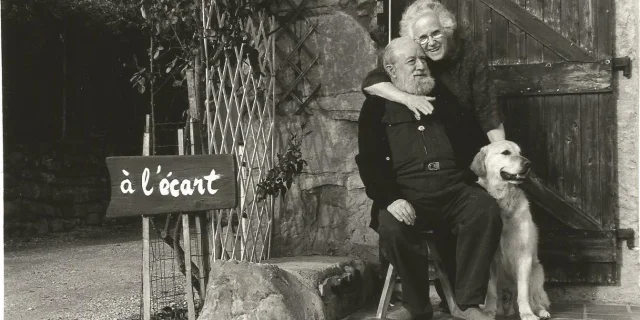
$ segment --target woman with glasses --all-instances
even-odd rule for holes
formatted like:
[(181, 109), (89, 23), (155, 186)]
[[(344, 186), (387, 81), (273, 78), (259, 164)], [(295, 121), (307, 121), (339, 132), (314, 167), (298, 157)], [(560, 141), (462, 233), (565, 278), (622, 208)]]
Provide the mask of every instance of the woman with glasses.
[(423, 49), (430, 60), (429, 69), (438, 82), (438, 87), (432, 97), (412, 95), (402, 91), (393, 86), (383, 68), (379, 68), (370, 72), (363, 82), (362, 87), (365, 93), (385, 98), (406, 105), (419, 120), (421, 114), (428, 115), (434, 111), (431, 101), (438, 98), (439, 93), (451, 94), (455, 98), (456, 106), (447, 103), (448, 107), (456, 107), (460, 113), (472, 117), (491, 143), (505, 139), (504, 129), (497, 104), (495, 92), (489, 76), (488, 62), (482, 51), (474, 46), (471, 40), (460, 37), (456, 31), (457, 24), (455, 16), (440, 3), (433, 0), (417, 0), (405, 10), (400, 23), (400, 35), (414, 39)]

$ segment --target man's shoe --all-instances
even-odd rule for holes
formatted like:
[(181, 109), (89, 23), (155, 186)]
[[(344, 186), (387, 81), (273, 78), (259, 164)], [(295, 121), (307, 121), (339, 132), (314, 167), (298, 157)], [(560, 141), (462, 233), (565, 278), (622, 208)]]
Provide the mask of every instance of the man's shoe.
[(477, 307), (470, 307), (463, 311), (462, 312), (462, 318), (465, 320), (493, 320), (495, 319), (483, 312)]

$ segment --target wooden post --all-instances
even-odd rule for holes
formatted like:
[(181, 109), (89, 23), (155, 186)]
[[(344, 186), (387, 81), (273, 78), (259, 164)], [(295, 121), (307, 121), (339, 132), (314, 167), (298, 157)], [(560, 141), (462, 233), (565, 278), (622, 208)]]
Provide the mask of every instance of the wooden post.
[[(191, 256), (190, 225), (188, 213), (181, 213), (183, 230), (182, 229), (183, 238), (184, 256), (185, 270), (185, 287), (188, 312), (188, 320), (195, 320), (195, 310), (192, 279)], [(181, 128), (177, 130), (178, 140), (178, 155), (184, 155), (185, 151), (184, 144), (184, 136), (183, 129)]]
[[(239, 223), (240, 221), (239, 231), (241, 235), (240, 244), (240, 260), (245, 259), (246, 249), (247, 229), (247, 220), (244, 215), (246, 196), (245, 183), (246, 179), (245, 175), (246, 175), (244, 151), (244, 143), (239, 143), (237, 153), (239, 161), (240, 171), (240, 194), (239, 217)], [(231, 221), (229, 221), (229, 226), (231, 226)]]
[(383, 320), (386, 319), (386, 316), (388, 308), (392, 295), (397, 276), (397, 274), (393, 265), (389, 264), (385, 281), (380, 300), (378, 306), (375, 319), (379, 319)]
[(195, 320), (195, 310), (193, 290), (192, 279), (191, 256), (190, 233), (189, 217), (188, 214), (182, 213), (183, 237), (183, 242), (185, 258), (185, 279), (186, 283), (185, 287), (187, 304), (188, 308), (188, 320)]
[[(194, 218), (195, 218), (196, 228), (198, 235), (196, 238), (197, 247), (199, 251), (197, 257), (197, 263), (199, 270), (199, 279), (202, 295), (201, 299), (204, 300), (206, 293), (206, 283), (209, 267), (208, 259), (209, 249), (206, 222), (203, 227), (203, 219), (206, 221), (206, 214), (197, 213)], [(193, 155), (202, 153), (199, 140), (197, 138), (200, 134), (197, 123), (192, 118), (189, 122), (190, 148), (190, 154)]]
[(68, 92), (68, 84), (67, 79), (68, 67), (67, 50), (68, 46), (67, 42), (68, 26), (68, 22), (67, 18), (63, 18), (63, 30), (61, 38), (62, 44), (62, 132), (61, 137), (63, 141), (66, 136), (67, 126)]
[(220, 213), (220, 210), (213, 210), (215, 211), (211, 211), (211, 218), (210, 223), (212, 243), (211, 242), (212, 253), (211, 260), (210, 258), (211, 263), (212, 263), (217, 260), (220, 255), (221, 251), (220, 245), (217, 238), (218, 238), (217, 233), (216, 222), (218, 218), (218, 214)]
[[(143, 280), (143, 320), (151, 320), (151, 288), (150, 265), (150, 241), (149, 216), (142, 215), (142, 220), (143, 228), (142, 232), (143, 242)], [(143, 137), (143, 156), (149, 156), (150, 150), (150, 136), (149, 132), (150, 126), (150, 116), (146, 114), (146, 122)]]
[(199, 279), (202, 295), (201, 299), (204, 300), (206, 295), (207, 276), (209, 268), (208, 259), (208, 241), (206, 235), (206, 223), (204, 223), (204, 229), (203, 226), (203, 222), (202, 221), (205, 216), (201, 213), (196, 213), (195, 218), (196, 228), (198, 235), (196, 239), (197, 246), (199, 251), (197, 257), (197, 263), (199, 270)]
[(441, 259), (439, 254), (432, 240), (427, 240), (427, 243), (429, 251), (429, 255), (433, 255), (433, 260), (437, 274), (441, 284), (451, 315), (458, 318), (463, 318), (462, 311), (458, 307), (455, 301), (454, 296), (454, 292), (448, 277), (445, 266)]

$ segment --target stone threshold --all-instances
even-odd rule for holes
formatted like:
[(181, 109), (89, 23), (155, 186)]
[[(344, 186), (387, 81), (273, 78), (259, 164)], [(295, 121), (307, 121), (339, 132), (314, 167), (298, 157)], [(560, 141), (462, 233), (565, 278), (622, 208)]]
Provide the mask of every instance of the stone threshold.
[[(564, 302), (560, 303), (552, 303), (551, 310), (552, 319), (571, 320), (640, 320), (640, 306), (636, 305), (620, 305), (588, 302)], [(343, 318), (342, 320), (371, 320), (375, 319), (377, 303), (371, 304), (355, 313)], [(390, 306), (387, 320), (409, 320), (407, 311), (402, 308), (401, 301)], [(449, 313), (444, 313), (437, 309), (437, 303), (440, 301), (434, 301), (434, 307), (436, 309), (433, 320), (443, 320), (458, 319), (453, 317)], [(498, 315), (497, 320), (516, 320), (521, 319), (517, 316), (503, 317)]]

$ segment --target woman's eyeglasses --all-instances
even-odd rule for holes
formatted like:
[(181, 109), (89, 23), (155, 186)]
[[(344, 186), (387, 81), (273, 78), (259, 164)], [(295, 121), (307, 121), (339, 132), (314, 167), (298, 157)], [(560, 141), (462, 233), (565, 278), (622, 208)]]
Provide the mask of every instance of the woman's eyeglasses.
[(421, 45), (424, 45), (429, 43), (433, 41), (437, 41), (443, 38), (444, 36), (444, 32), (443, 34), (440, 30), (436, 30), (429, 35), (425, 35), (415, 39), (414, 40)]

